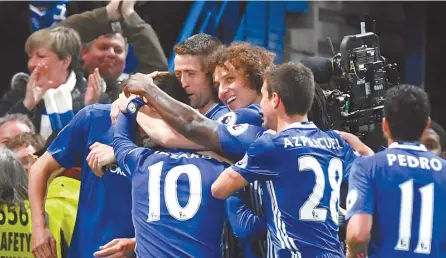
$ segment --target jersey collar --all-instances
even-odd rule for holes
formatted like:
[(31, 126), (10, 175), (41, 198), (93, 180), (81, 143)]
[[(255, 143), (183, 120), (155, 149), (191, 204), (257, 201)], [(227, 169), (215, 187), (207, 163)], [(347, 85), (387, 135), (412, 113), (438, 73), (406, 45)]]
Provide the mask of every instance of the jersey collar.
[(210, 115), (211, 117), (211, 113), (215, 111), (215, 110), (219, 105), (219, 103), (217, 103), (215, 104), (206, 111), (204, 115), (203, 113), (203, 115), (209, 118)]
[(410, 150), (425, 151), (427, 151), (426, 147), (422, 144), (418, 143), (402, 142), (392, 142), (394, 143), (390, 144), (388, 148), (393, 148)]
[(313, 122), (309, 121), (305, 121), (303, 122), (295, 122), (291, 124), (284, 129), (285, 130), (293, 128), (300, 129), (316, 129), (317, 127)]

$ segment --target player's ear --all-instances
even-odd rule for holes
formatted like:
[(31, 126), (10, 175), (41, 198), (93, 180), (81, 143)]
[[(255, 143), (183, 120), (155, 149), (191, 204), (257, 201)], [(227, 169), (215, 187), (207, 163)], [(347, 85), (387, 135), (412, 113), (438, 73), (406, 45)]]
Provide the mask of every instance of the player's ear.
[(385, 117), (382, 120), (382, 129), (384, 137), (387, 139), (389, 138), (390, 132), (388, 122)]
[(272, 101), (273, 109), (277, 109), (278, 108), (280, 103), (281, 103), (281, 100), (279, 96), (275, 91), (272, 95)]
[(431, 118), (429, 117), (426, 124), (425, 129), (427, 129), (431, 127)]

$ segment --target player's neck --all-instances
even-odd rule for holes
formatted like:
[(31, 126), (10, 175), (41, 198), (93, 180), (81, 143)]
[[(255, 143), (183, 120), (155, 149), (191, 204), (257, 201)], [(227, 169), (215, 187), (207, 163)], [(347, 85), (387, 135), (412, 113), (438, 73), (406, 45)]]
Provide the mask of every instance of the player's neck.
[(277, 122), (277, 133), (279, 133), (288, 127), (292, 124), (298, 122), (304, 122), (308, 121), (307, 115), (295, 115), (291, 116), (283, 115), (284, 116), (279, 116)]
[(203, 115), (204, 115), (217, 103), (213, 100), (210, 100), (208, 103), (201, 108), (198, 109), (199, 112)]

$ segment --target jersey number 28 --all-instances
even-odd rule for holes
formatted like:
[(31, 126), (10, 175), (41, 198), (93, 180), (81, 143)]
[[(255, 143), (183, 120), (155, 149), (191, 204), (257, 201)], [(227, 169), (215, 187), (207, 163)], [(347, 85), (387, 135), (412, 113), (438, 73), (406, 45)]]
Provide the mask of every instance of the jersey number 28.
[[(202, 199), (202, 182), (200, 170), (197, 166), (190, 164), (175, 167), (167, 172), (165, 178), (164, 190), (165, 204), (170, 215), (175, 219), (183, 221), (191, 219), (196, 213), (200, 207)], [(163, 162), (158, 162), (148, 168), (149, 172), (149, 210), (147, 222), (157, 221), (160, 220), (160, 185), (163, 166)], [(183, 173), (188, 176), (190, 193), (189, 199), (185, 207), (181, 207), (178, 201), (177, 190), (177, 181), (179, 177)]]
[[(318, 160), (312, 156), (303, 156), (298, 159), (299, 172), (311, 171), (315, 174), (316, 182), (312, 192), (307, 200), (300, 209), (299, 214), (300, 220), (313, 221), (326, 221), (327, 215), (327, 210), (323, 208), (317, 208), (319, 205), (324, 193), (325, 187), (325, 174)], [(343, 172), (343, 162), (338, 158), (332, 158), (329, 163), (328, 170), (329, 183), (332, 190), (330, 197), (330, 211), (333, 222), (338, 224), (339, 210), (340, 188), (342, 182)], [(336, 177), (338, 173), (338, 179)]]

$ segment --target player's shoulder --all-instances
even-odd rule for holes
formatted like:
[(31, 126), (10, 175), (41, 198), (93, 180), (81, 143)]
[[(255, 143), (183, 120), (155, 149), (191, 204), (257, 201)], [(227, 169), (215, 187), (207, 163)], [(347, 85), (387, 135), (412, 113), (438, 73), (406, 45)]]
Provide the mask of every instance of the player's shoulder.
[(102, 117), (106, 116), (110, 117), (111, 104), (96, 104), (98, 103), (90, 105), (89, 105), (80, 110), (78, 113), (80, 115), (86, 116), (88, 118), (93, 119)]
[(251, 154), (253, 152), (266, 152), (273, 151), (276, 147), (278, 142), (280, 142), (280, 134), (278, 134), (273, 131), (267, 130), (262, 131), (264, 132), (259, 133), (259, 135), (257, 138), (250, 147)]
[(262, 125), (263, 121), (262, 117), (259, 112), (253, 109), (247, 108), (241, 108), (234, 111), (231, 111), (222, 116), (216, 121), (220, 123), (221, 124), (227, 125), (244, 124), (249, 124), (253, 125), (260, 126)]

